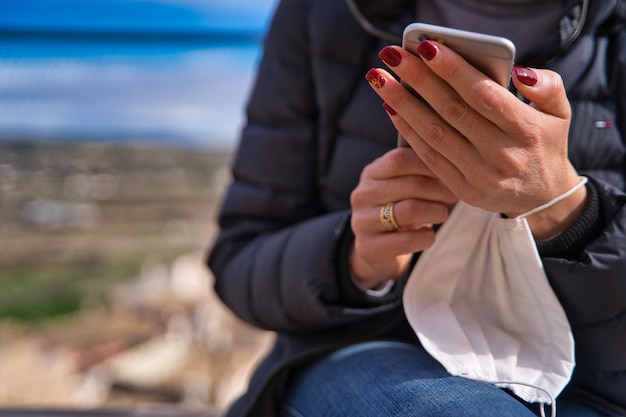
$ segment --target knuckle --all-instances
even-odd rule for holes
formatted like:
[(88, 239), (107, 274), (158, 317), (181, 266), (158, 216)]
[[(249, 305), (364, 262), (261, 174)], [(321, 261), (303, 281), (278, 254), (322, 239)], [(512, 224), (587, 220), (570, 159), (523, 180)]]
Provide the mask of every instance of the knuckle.
[[(357, 188), (352, 191), (350, 195), (350, 202), (351, 206), (353, 209), (358, 208), (363, 206), (365, 201), (367, 201), (366, 194), (365, 196), (366, 193), (361, 191), (361, 189), (357, 187)], [(353, 218), (358, 215), (356, 214), (358, 213), (353, 213)]]
[(432, 170), (436, 170), (437, 165), (438, 167), (440, 155), (434, 149), (430, 148), (419, 153), (420, 158), (424, 163), (424, 164)]
[(457, 59), (447, 59), (444, 61), (442, 61), (441, 69), (440, 70), (442, 74), (444, 79), (452, 79), (458, 76), (461, 71), (461, 60)]
[(386, 156), (387, 160), (386, 163), (392, 166), (397, 166), (406, 162), (406, 154), (403, 152), (398, 151), (401, 149), (395, 149), (387, 154)]
[(403, 81), (401, 82), (406, 86), (404, 87), (409, 87), (413, 90), (416, 86), (420, 86), (425, 80), (425, 76), (426, 72), (419, 66), (411, 66), (412, 71), (402, 76)]
[[(526, 146), (530, 146), (534, 148), (538, 146), (542, 143), (542, 139), (544, 135), (544, 128), (543, 124), (536, 119), (537, 118), (528, 117), (523, 119), (524, 121), (521, 131)], [(519, 154), (514, 156), (520, 156)]]
[(364, 215), (363, 215), (358, 212), (354, 212), (351, 218), (351, 222), (350, 226), (355, 235), (356, 241), (360, 240), (359, 236), (361, 236), (366, 232), (367, 228), (367, 220)]
[(564, 89), (564, 85), (563, 80), (560, 74), (556, 72), (552, 71), (549, 72), (550, 76), (548, 79), (549, 79), (549, 83), (550, 87), (554, 89), (554, 91), (560, 91), (560, 90)]
[(379, 159), (375, 160), (371, 163), (365, 166), (362, 170), (359, 177), (359, 181), (355, 190), (358, 194), (360, 188), (362, 188), (366, 186), (375, 180), (377, 173), (380, 169), (381, 164)]
[(485, 110), (492, 112), (498, 111), (502, 106), (503, 101), (501, 95), (500, 86), (494, 82), (487, 80), (476, 83), (472, 86), (472, 94), (478, 98), (478, 102), (482, 105)]
[(467, 104), (457, 96), (449, 100), (447, 100), (443, 103), (440, 111), (440, 115), (446, 120), (450, 122), (457, 122), (465, 119), (469, 111), (469, 108)]
[(445, 132), (443, 127), (438, 123), (434, 122), (427, 125), (424, 130), (425, 132), (424, 138), (431, 146), (436, 147), (440, 146), (444, 142), (445, 136)]

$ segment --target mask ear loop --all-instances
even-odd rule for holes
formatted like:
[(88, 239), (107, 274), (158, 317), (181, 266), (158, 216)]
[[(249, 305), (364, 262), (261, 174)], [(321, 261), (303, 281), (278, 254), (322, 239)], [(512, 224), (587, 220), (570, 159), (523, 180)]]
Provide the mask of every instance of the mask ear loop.
[[(489, 382), (493, 385), (503, 388), (507, 388), (513, 385), (518, 385), (533, 388), (542, 392), (548, 396), (550, 402), (548, 403), (551, 407), (551, 417), (556, 417), (556, 400), (549, 391), (537, 385), (529, 383), (513, 381), (495, 381)], [(545, 409), (546, 403), (540, 403), (540, 407), (539, 409), (540, 413), (540, 417), (546, 417)]]
[(526, 212), (515, 217), (517, 219), (524, 218), (531, 215), (544, 210), (552, 206), (574, 194), (577, 190), (581, 188), (588, 182), (588, 178), (584, 176), (580, 176), (580, 181), (569, 190), (546, 203)]

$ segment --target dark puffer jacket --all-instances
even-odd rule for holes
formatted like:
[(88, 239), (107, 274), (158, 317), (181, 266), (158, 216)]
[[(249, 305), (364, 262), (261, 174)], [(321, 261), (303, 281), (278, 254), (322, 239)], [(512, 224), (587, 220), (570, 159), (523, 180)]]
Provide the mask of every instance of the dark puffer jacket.
[[(349, 225), (349, 197), (364, 166), (396, 145), (396, 133), (376, 95), (363, 79), (370, 67), (381, 66), (377, 52), (391, 42), (368, 34), (351, 14), (348, 6), (339, 0), (283, 0), (278, 7), (265, 44), (265, 50), (248, 108), (248, 119), (234, 163), (234, 179), (227, 192), (219, 218), (220, 232), (208, 260), (216, 279), (216, 290), (225, 303), (240, 317), (253, 325), (278, 332), (276, 346), (254, 375), (248, 393), (233, 406), (228, 416), (277, 416), (283, 390), (291, 369), (309, 362), (323, 353), (362, 340), (390, 337), (408, 338), (417, 343), (406, 324), (400, 301), (401, 285), (382, 299), (369, 298), (351, 285), (345, 260), (352, 237)], [(538, 244), (548, 277), (568, 316), (575, 337), (577, 365), (571, 382), (562, 395), (584, 398), (606, 408), (606, 414), (626, 415), (626, 143), (626, 34), (622, 27), (626, 7), (623, 0), (566, 1), (560, 31), (530, 58), (517, 64), (551, 68), (562, 74), (573, 108), (569, 156), (578, 169), (591, 177), (589, 206), (580, 220), (558, 238)], [(358, 8), (371, 24), (398, 37), (414, 15), (414, 0), (369, 0)]]

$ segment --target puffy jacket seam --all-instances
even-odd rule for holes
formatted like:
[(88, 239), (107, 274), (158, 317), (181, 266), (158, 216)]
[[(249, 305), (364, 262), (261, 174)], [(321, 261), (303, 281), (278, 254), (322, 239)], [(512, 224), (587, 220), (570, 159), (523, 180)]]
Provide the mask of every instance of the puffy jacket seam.
[(626, 309), (620, 312), (615, 316), (601, 320), (599, 320), (582, 324), (571, 324), (572, 329), (585, 330), (590, 328), (594, 328), (598, 327), (611, 325), (615, 322), (622, 320), (626, 320)]

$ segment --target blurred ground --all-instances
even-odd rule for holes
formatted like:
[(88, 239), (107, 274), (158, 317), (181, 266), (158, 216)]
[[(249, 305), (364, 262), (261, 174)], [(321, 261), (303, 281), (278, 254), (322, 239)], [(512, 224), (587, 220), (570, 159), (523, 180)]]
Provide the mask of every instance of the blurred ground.
[(274, 335), (247, 327), (226, 310), (211, 290), (212, 277), (204, 265), (205, 253), (215, 233), (215, 212), (228, 177), (229, 152), (112, 145), (57, 145), (1, 144), (0, 153), (0, 407), (134, 407), (157, 404), (197, 410), (223, 410), (245, 387), (251, 368), (271, 342)]

